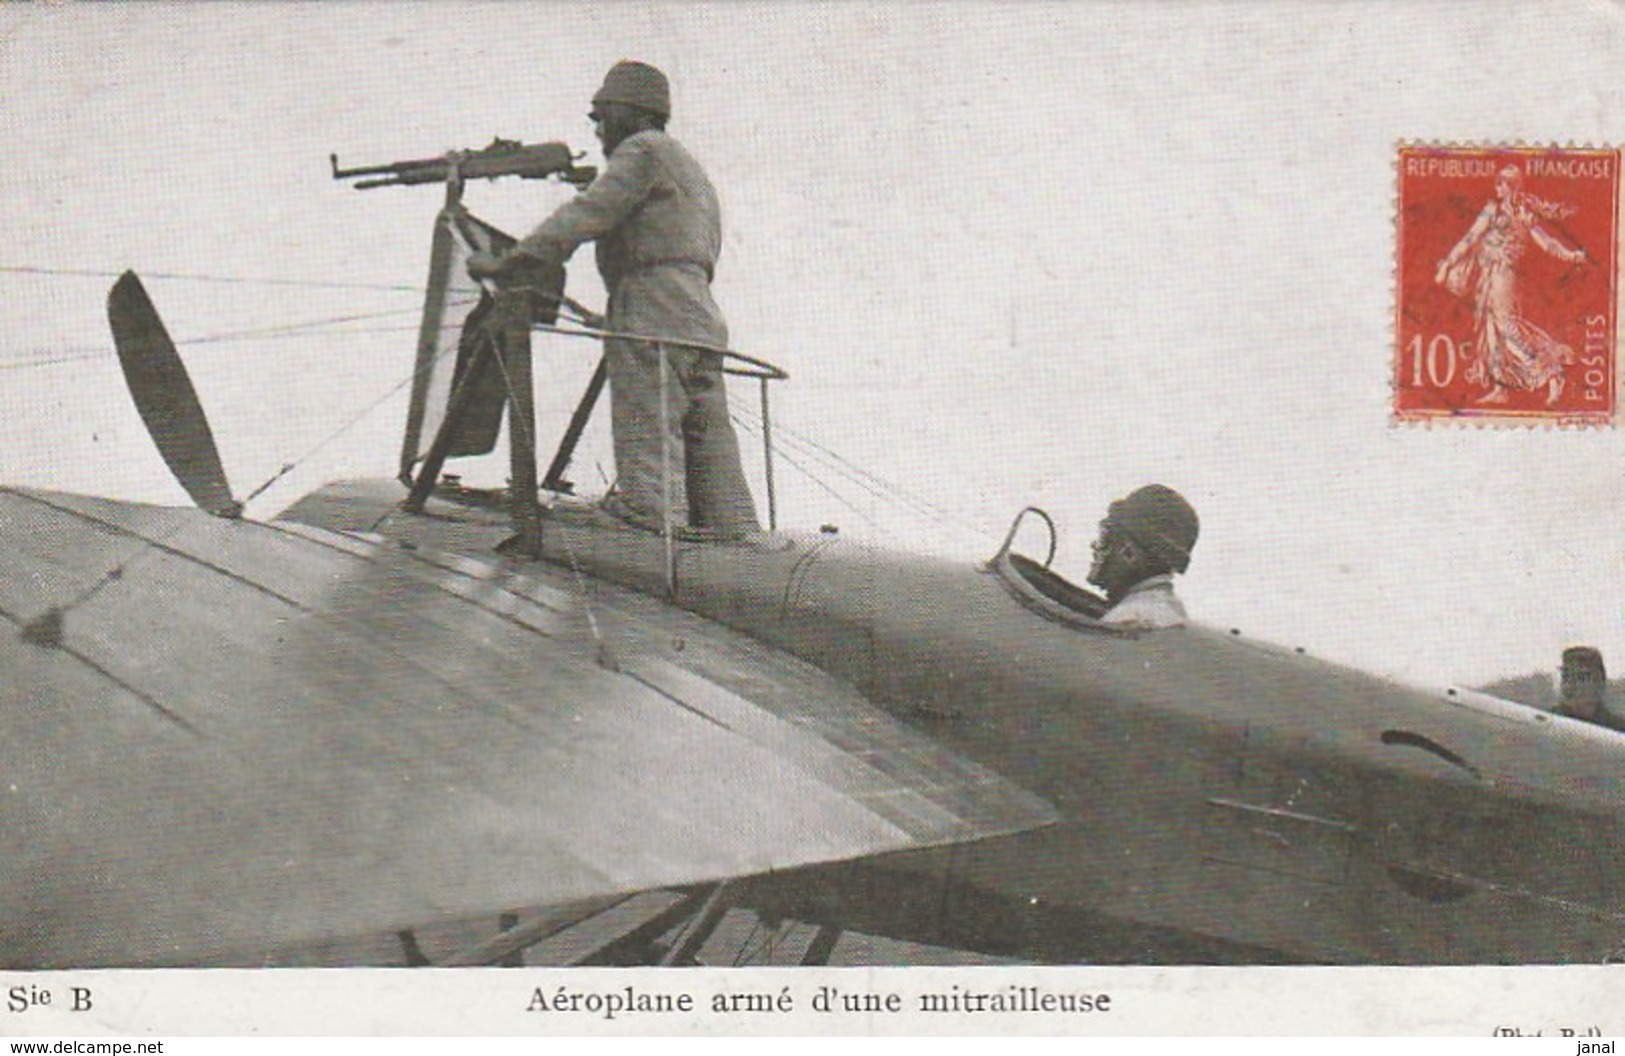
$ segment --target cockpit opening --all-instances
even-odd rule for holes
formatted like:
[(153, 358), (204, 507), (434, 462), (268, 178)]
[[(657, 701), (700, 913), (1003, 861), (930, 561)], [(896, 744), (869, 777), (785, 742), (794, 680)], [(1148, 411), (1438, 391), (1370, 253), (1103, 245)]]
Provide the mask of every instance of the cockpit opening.
[(1064, 608), (1080, 617), (1098, 621), (1110, 606), (1106, 599), (1074, 583), (1047, 567), (1024, 555), (1011, 552), (1008, 556), (1010, 568), (1019, 576), (1024, 584), (1049, 601)]
[[(1105, 598), (1073, 583), (1050, 568), (1057, 549), (1058, 533), (1053, 520), (1043, 509), (1028, 506), (1017, 513), (998, 551), (988, 563), (987, 569), (1000, 577), (1001, 581), (1018, 601), (1041, 616), (1067, 625), (1093, 630), (1108, 630), (1098, 621), (1110, 605)], [(1041, 522), (1048, 533), (1047, 552), (1043, 563), (1013, 550), (1015, 542), (1029, 514)]]
[[(1081, 628), (1121, 633), (1167, 630), (1185, 625), (1186, 613), (1172, 586), (1173, 576), (1186, 570), (1199, 531), (1196, 513), (1178, 492), (1161, 485), (1146, 485), (1110, 506), (1093, 543), (1088, 581), (1103, 591), (1100, 595), (1063, 577), (1051, 568), (1059, 540), (1054, 520), (1040, 508), (1027, 507), (1017, 514), (998, 552), (988, 565), (1020, 601), (1044, 617)], [(1042, 562), (1013, 551), (1013, 545), (1029, 514), (1040, 520), (1048, 531), (1047, 554)]]

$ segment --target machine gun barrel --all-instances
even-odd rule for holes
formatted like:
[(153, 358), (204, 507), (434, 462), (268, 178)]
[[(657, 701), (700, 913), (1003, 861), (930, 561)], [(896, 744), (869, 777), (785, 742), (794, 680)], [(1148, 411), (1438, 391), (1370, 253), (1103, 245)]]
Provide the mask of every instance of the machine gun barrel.
[(330, 155), (333, 179), (340, 180), (368, 177), (353, 184), (357, 189), (445, 182), (455, 175), (459, 179), (492, 179), (513, 174), (525, 179), (539, 179), (553, 176), (582, 188), (597, 176), (595, 167), (575, 165), (578, 157), (562, 142), (526, 144), (511, 140), (497, 139), (481, 150), (453, 151), (439, 157), (409, 160), (380, 165), (340, 168), (336, 155)]

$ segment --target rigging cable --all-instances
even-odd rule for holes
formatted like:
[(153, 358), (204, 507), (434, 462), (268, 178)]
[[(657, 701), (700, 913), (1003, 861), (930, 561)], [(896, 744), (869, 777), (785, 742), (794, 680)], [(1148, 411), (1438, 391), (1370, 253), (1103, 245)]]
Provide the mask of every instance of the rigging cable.
[[(143, 272), (145, 278), (230, 284), (284, 286), (294, 287), (424, 293), (424, 287), (420, 285), (349, 282), (328, 280), (224, 276), (193, 273)], [(28, 274), (70, 277), (117, 278), (124, 272), (87, 269), (70, 269), (15, 265), (0, 265), (0, 274)]]
[[(857, 468), (848, 460), (817, 442), (778, 423), (776, 438), (789, 441), (783, 445), (775, 444), (775, 451), (808, 478), (865, 518), (873, 527), (880, 527), (874, 520), (864, 515), (849, 501), (836, 494), (830, 486), (811, 470), (785, 452), (786, 447), (798, 452), (805, 458), (818, 463), (835, 476), (845, 479), (878, 501), (933, 521), (953, 523), (980, 536), (985, 532), (965, 518), (945, 510), (872, 473)], [(760, 436), (760, 427), (752, 411), (732, 413), (734, 422), (753, 435)]]
[[(879, 529), (879, 523), (829, 484), (817, 473), (811, 470), (782, 450), (777, 450), (777, 455), (802, 474), (810, 481), (825, 491), (832, 498), (864, 521), (872, 528)], [(736, 423), (754, 435), (759, 435), (758, 428), (751, 422), (734, 413), (730, 415)]]
[[(880, 501), (936, 521), (952, 521), (980, 536), (984, 531), (964, 517), (945, 510), (862, 468), (828, 447), (781, 424), (781, 439), (791, 448)], [(414, 307), (328, 317), (236, 331), (225, 331), (177, 341), (177, 345), (191, 346), (247, 340), (302, 336), (323, 330), (332, 335), (396, 332), (414, 327), (333, 329), (337, 324), (374, 320), (419, 311)], [(151, 272), (149, 278), (231, 284), (423, 293), (423, 286), (325, 280), (211, 275), (195, 273)], [(251, 493), (245, 502), (256, 498), (283, 477), (354, 426), (416, 378), (420, 371), (414, 371), (299, 457), (286, 464)], [(109, 355), (110, 349), (82, 347), (45, 359), (0, 364), (0, 370), (33, 368), (65, 364)], [(780, 454), (794, 468), (875, 529), (880, 525), (810, 468), (780, 448)], [(0, 273), (84, 277), (115, 277), (122, 272), (0, 264)], [(561, 296), (557, 303), (588, 326), (600, 321), (572, 298)], [(754, 415), (747, 417), (736, 411), (731, 416), (736, 424), (758, 436), (761, 428)], [(422, 370), (430, 370), (451, 348), (441, 348)], [(499, 357), (499, 365), (511, 397), (514, 385)], [(467, 306), (477, 298), (448, 299), (448, 306)]]
[[(596, 659), (600, 666), (611, 671), (620, 672), (620, 666), (609, 646), (596, 615), (594, 605), (572, 543), (566, 531), (557, 533), (563, 543), (589, 630), (595, 644)], [(531, 451), (533, 459), (537, 457), (536, 438), (529, 425), (512, 412), (517, 404), (516, 389), (507, 368), (504, 351), (497, 337), (492, 335), (493, 348), (491, 353), (500, 371), (508, 397), (508, 420), (510, 429), (517, 430), (523, 443)], [(585, 315), (588, 311), (570, 298), (559, 298), (559, 306)], [(516, 483), (510, 480), (510, 494)], [(501, 302), (511, 310), (512, 304)]]
[[(987, 539), (989, 529), (960, 513), (945, 509), (862, 467), (808, 436), (775, 421), (775, 438), (785, 437), (796, 450), (854, 484), (877, 499), (933, 521), (950, 523), (981, 540)], [(747, 408), (730, 413), (733, 421), (753, 434), (760, 436), (759, 413)], [(786, 456), (787, 461), (827, 491), (832, 490), (803, 466), (792, 461)], [(988, 514), (988, 521), (998, 520), (996, 515)]]
[[(820, 474), (790, 455), (787, 448), (816, 463), (834, 476), (846, 480), (883, 504), (941, 525), (949, 526), (965, 534), (966, 540), (982, 546), (993, 538), (987, 525), (998, 520), (998, 515), (985, 509), (979, 510), (985, 523), (979, 523), (964, 514), (944, 509), (896, 484), (856, 465), (838, 453), (775, 419), (774, 426), (774, 453), (846, 508), (861, 518), (872, 528), (896, 535), (895, 531), (883, 529), (877, 520), (864, 512), (823, 479)], [(751, 435), (760, 436), (759, 414), (749, 408), (729, 412), (733, 422)]]
[(175, 343), (191, 346), (266, 337), (304, 334), (341, 323), (396, 317), (408, 313), (417, 313), (422, 310), (418, 305), (381, 311), (342, 315), (235, 331), (225, 331), (187, 339)]
[(458, 348), (458, 336), (454, 334), (452, 338), (441, 345), (425, 363), (412, 371), (357, 413), (343, 422), (334, 430), (312, 447), (293, 461), (285, 464), (248, 495), (241, 503), (245, 506), (267, 490), (283, 477), (308, 460), (323, 448), (351, 429), (408, 385), (430, 372), (448, 353)]
[[(414, 306), (383, 311), (335, 316), (236, 331), (226, 331), (174, 341), (177, 347), (224, 343), (243, 340), (306, 336), (337, 324), (399, 316), (407, 312), (415, 313), (421, 310)], [(0, 369), (26, 369), (94, 359), (112, 355), (112, 350), (104, 346), (82, 346), (61, 350), (65, 354), (48, 359), (38, 359), (0, 364)], [(370, 332), (366, 329), (348, 331), (333, 329), (326, 332), (335, 335)], [(456, 307), (472, 303), (472, 299), (461, 301), (447, 301), (448, 305)], [(403, 330), (416, 328), (402, 326)]]
[[(145, 538), (134, 553), (116, 562), (94, 582), (65, 602), (51, 606), (37, 618), (22, 624), (22, 633), (25, 639), (53, 647), (61, 647), (64, 622), (68, 616), (111, 584), (122, 580), (129, 569), (145, 556), (167, 548), (168, 540), (184, 526), (184, 522), (163, 531), (155, 538)], [(422, 368), (416, 370), (294, 462), (288, 463), (244, 500), (243, 505), (260, 495), (277, 480), (369, 414), (403, 387), (434, 366), (456, 345), (454, 343), (440, 349)], [(150, 700), (157, 707), (171, 718), (190, 729), (191, 725)], [(108, 355), (110, 350), (102, 349), (96, 354)], [(145, 700), (146, 694), (130, 689)], [(294, 325), (308, 327), (315, 324), (306, 323)], [(206, 339), (193, 339), (192, 344)]]
[[(875, 498), (908, 508), (913, 512), (931, 519), (952, 521), (955, 515), (856, 465), (837, 453), (814, 440), (781, 424), (779, 430), (803, 455), (820, 463), (837, 475), (848, 480)], [(732, 413), (734, 421), (755, 435), (761, 435), (759, 415), (751, 409)]]

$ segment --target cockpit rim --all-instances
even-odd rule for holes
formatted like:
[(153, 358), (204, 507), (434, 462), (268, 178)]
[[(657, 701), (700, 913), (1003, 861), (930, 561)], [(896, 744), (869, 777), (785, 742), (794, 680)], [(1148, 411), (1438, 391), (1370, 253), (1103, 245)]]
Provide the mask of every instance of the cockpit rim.
[[(1048, 620), (1079, 630), (1116, 637), (1135, 637), (1132, 630), (1101, 623), (1100, 618), (1110, 606), (1106, 599), (1074, 583), (1050, 568), (1056, 551), (1057, 534), (1053, 519), (1041, 508), (1028, 506), (1018, 512), (999, 550), (984, 566), (997, 576), (1008, 592), (1025, 607)], [(1020, 526), (1029, 513), (1044, 521), (1049, 533), (1048, 555), (1043, 562), (1014, 551), (1012, 547)]]

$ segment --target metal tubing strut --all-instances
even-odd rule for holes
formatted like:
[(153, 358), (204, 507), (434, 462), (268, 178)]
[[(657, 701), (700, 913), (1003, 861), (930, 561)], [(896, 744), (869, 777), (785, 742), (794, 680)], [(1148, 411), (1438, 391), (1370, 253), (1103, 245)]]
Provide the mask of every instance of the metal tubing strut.
[(402, 507), (410, 512), (421, 512), (437, 481), (467, 407), (477, 387), (476, 383), (486, 370), (491, 369), (493, 358), (501, 353), (495, 348), (496, 336), (488, 334), (476, 347), (465, 368), (464, 375), (450, 397), (439, 431), (422, 461), (407, 499), (403, 501)]
[(510, 459), (510, 511), (525, 552), (539, 555), (541, 530), (537, 483), (537, 453), (534, 440), (536, 431), (529, 326), (533, 299), (527, 289), (498, 290), (497, 298), (501, 315), (499, 359), (508, 388)]
[(662, 527), (667, 595), (675, 599), (677, 591), (671, 501), (672, 484), (671, 479), (671, 458), (668, 368), (668, 354), (664, 342), (657, 342), (655, 346), (658, 354), (661, 447), (662, 461)]
[(732, 881), (723, 881), (714, 886), (690, 928), (675, 941), (660, 962), (662, 966), (681, 966), (691, 964), (721, 922), (731, 906)]
[(759, 380), (761, 403), (761, 413), (766, 485), (770, 531), (776, 531), (776, 498), (773, 465), (772, 431), (769, 409), (769, 394), (768, 383), (771, 379), (763, 374)]
[(601, 357), (594, 374), (575, 410), (542, 483), (541, 488), (555, 492), (568, 492), (572, 490), (564, 476), (607, 380), (607, 357)]

